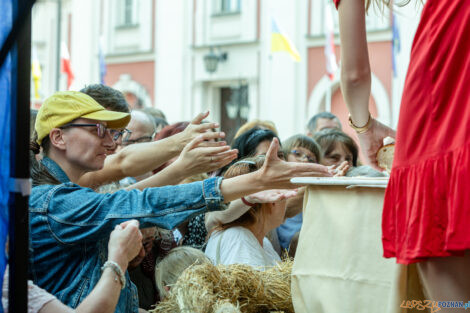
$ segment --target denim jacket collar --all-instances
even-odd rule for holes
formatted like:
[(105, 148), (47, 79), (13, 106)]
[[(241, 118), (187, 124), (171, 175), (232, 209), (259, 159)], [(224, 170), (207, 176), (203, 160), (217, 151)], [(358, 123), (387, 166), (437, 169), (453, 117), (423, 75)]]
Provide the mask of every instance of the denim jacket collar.
[(49, 172), (58, 180), (63, 183), (70, 182), (70, 180), (66, 174), (55, 161), (47, 157), (45, 157), (41, 160), (41, 164), (46, 167)]

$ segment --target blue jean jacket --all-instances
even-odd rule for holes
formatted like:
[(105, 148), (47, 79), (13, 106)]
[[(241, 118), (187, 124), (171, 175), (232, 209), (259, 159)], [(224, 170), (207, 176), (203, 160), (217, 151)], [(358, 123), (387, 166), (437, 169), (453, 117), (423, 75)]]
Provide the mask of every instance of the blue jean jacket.
[[(110, 234), (117, 224), (130, 219), (137, 219), (142, 227), (156, 226), (168, 229), (172, 229), (184, 221), (203, 212), (223, 209), (223, 199), (219, 187), (222, 179), (218, 177), (199, 182), (183, 185), (127, 191), (121, 190), (111, 194), (100, 194), (88, 188), (84, 188), (72, 183), (59, 166), (52, 159), (44, 158), (41, 163), (63, 184), (57, 185), (41, 185), (33, 188), (29, 202), (30, 232), (30, 244), (32, 249), (30, 255), (30, 271), (35, 283), (53, 294), (66, 305), (76, 308), (92, 290), (101, 277), (101, 267), (107, 259), (107, 246)], [(115, 312), (138, 312), (137, 288), (132, 284), (126, 271), (126, 287), (122, 291)]]

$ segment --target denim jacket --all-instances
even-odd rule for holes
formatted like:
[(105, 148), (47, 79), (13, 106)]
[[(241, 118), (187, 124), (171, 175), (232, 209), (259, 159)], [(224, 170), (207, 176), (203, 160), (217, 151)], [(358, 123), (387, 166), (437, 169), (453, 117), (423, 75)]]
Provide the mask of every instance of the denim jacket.
[[(66, 305), (76, 308), (92, 290), (101, 277), (101, 267), (107, 259), (107, 246), (110, 234), (116, 225), (130, 219), (138, 219), (141, 227), (157, 226), (168, 229), (172, 229), (184, 221), (206, 211), (219, 210), (223, 208), (223, 199), (219, 187), (222, 179), (218, 177), (199, 182), (183, 185), (127, 191), (121, 190), (111, 194), (100, 194), (88, 188), (84, 188), (72, 183), (57, 163), (48, 158), (44, 158), (41, 163), (63, 184), (57, 185), (41, 185), (33, 188), (29, 202), (30, 232), (30, 243), (32, 250), (30, 254), (30, 271), (35, 283), (53, 294)], [(132, 284), (126, 271), (126, 287), (122, 290), (115, 312), (138, 312), (137, 288)]]

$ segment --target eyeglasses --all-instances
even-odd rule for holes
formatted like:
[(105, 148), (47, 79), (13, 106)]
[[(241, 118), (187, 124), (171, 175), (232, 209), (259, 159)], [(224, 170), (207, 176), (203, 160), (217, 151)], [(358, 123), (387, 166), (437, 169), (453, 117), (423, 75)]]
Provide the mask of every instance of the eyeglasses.
[(104, 138), (106, 134), (106, 132), (109, 132), (113, 140), (113, 141), (117, 141), (122, 135), (125, 141), (130, 135), (131, 131), (127, 129), (120, 130), (110, 129), (103, 125), (104, 124), (97, 123), (95, 124), (67, 124), (60, 127), (58, 128), (63, 129), (71, 127), (96, 127), (96, 132), (98, 137), (100, 138)]
[(121, 130), (116, 130), (112, 129), (111, 128), (110, 133), (114, 141), (118, 141), (121, 137), (122, 135), (122, 140), (126, 142), (132, 133), (133, 132), (126, 128)]
[(128, 139), (124, 138), (122, 142), (122, 145), (128, 145), (138, 143), (151, 142), (154, 138), (154, 136), (144, 136), (134, 139)]
[(296, 159), (302, 160), (305, 159), (306, 160), (310, 163), (316, 163), (317, 161), (315, 157), (311, 157), (308, 155), (300, 151), (301, 150), (295, 150), (295, 149), (291, 151), (291, 155), (292, 153)]

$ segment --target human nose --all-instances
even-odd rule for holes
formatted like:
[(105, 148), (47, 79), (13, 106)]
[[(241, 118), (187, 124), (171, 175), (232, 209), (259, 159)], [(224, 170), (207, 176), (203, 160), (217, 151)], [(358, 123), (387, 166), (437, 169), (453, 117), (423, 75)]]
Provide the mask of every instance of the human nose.
[(108, 128), (105, 133), (105, 137), (103, 139), (103, 143), (106, 147), (110, 149), (115, 147), (116, 143), (114, 141), (112, 137), (111, 131)]

